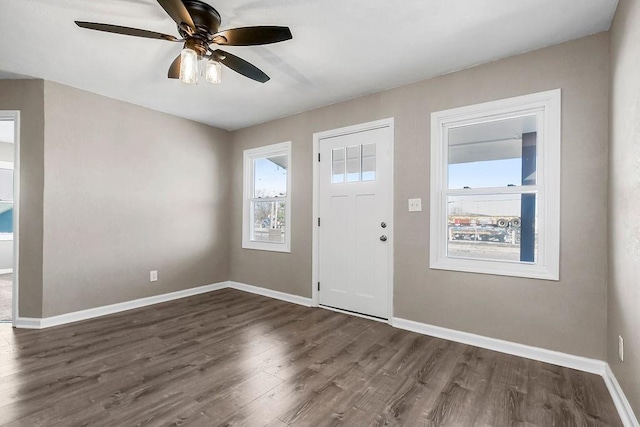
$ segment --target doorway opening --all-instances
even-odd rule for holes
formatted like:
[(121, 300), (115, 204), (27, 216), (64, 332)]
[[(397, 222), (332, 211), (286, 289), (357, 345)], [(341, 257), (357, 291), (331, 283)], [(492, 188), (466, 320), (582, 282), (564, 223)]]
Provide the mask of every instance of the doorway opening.
[(18, 170), (18, 137), (19, 133), (18, 112), (0, 111), (0, 323), (14, 323), (18, 315), (17, 304), (17, 216)]

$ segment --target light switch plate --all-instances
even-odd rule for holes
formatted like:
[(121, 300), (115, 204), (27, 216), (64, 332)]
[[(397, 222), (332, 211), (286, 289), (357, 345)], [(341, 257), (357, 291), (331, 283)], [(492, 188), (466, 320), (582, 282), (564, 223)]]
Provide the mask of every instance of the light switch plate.
[(422, 211), (421, 200), (421, 198), (416, 198), (412, 199), (408, 199), (408, 208), (409, 212), (417, 212)]
[(152, 270), (154, 271), (150, 271), (150, 282), (154, 282), (158, 280), (158, 271), (156, 270)]

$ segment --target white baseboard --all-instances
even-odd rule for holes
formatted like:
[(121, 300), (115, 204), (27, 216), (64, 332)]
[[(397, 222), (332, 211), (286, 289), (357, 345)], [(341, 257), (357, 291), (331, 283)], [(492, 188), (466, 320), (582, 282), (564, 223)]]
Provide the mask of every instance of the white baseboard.
[(228, 287), (238, 290), (260, 295), (308, 307), (312, 307), (312, 302), (311, 298), (303, 297), (296, 295), (280, 292), (265, 288), (232, 281), (230, 281)]
[(311, 299), (268, 289), (236, 282), (226, 281), (219, 283), (192, 288), (160, 295), (152, 296), (125, 302), (83, 310), (45, 318), (34, 318), (18, 317), (14, 323), (15, 328), (32, 329), (41, 329), (99, 317), (169, 301), (227, 288), (231, 288), (276, 299), (309, 307), (311, 306)]
[(600, 375), (602, 376), (605, 372), (606, 362), (599, 360), (582, 357), (536, 347), (511, 342), (441, 327), (426, 324), (399, 318), (393, 318), (392, 325), (398, 328), (431, 336), (445, 339), (470, 345), (553, 364)]
[(609, 365), (607, 363), (605, 370), (605, 375), (603, 375), (604, 380), (620, 416), (624, 426), (629, 427), (640, 427), (640, 423), (636, 417), (630, 404), (619, 384)]
[(10, 268), (6, 269), (0, 269), (0, 274), (6, 274), (13, 273), (13, 268)]
[(218, 290), (228, 287), (228, 282), (222, 282), (214, 284), (207, 285), (164, 294), (98, 307), (45, 318), (30, 318), (18, 317), (13, 325), (17, 328), (34, 329), (41, 329), (56, 326), (103, 316), (160, 303)]
[(27, 329), (41, 329), (41, 323), (42, 319), (38, 318), (17, 317), (13, 323), (14, 328)]

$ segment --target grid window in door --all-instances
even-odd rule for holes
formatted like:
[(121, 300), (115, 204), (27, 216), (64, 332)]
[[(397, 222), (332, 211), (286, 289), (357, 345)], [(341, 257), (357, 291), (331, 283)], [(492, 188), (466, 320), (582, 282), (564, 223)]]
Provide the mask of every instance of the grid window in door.
[(244, 189), (243, 212), (243, 248), (286, 252), (290, 252), (290, 186), (291, 178), (290, 171), (291, 143), (287, 142), (244, 151)]
[(376, 179), (376, 143), (356, 145), (332, 149), (332, 163), (331, 182), (335, 184), (366, 181), (372, 181)]

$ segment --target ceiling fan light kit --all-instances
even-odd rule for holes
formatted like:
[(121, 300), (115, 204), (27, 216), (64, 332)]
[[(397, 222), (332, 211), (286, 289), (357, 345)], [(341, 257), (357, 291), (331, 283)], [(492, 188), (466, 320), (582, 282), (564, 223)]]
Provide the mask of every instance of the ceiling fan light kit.
[(247, 61), (221, 49), (212, 49), (212, 45), (247, 46), (270, 44), (292, 39), (292, 35), (288, 27), (266, 26), (243, 27), (220, 31), (221, 16), (213, 7), (201, 0), (157, 0), (160, 5), (176, 23), (178, 32), (182, 40), (170, 35), (144, 30), (108, 24), (76, 21), (78, 27), (94, 30), (132, 36), (156, 39), (174, 42), (184, 42), (184, 46), (180, 54), (175, 58), (168, 71), (168, 78), (178, 79), (187, 84), (196, 84), (198, 80), (198, 61), (205, 60), (206, 64), (203, 70), (206, 81), (215, 84), (221, 83), (221, 64), (242, 75), (259, 82), (264, 83), (270, 79), (265, 73)]
[(179, 78), (183, 83), (190, 84), (196, 84), (197, 82), (198, 66), (197, 68), (198, 57), (196, 53), (193, 49), (188, 48), (184, 48), (181, 52), (180, 59), (180, 69)]
[(207, 61), (205, 77), (208, 82), (213, 84), (217, 84), (221, 83), (222, 79), (222, 69), (221, 64), (217, 61), (211, 59)]

